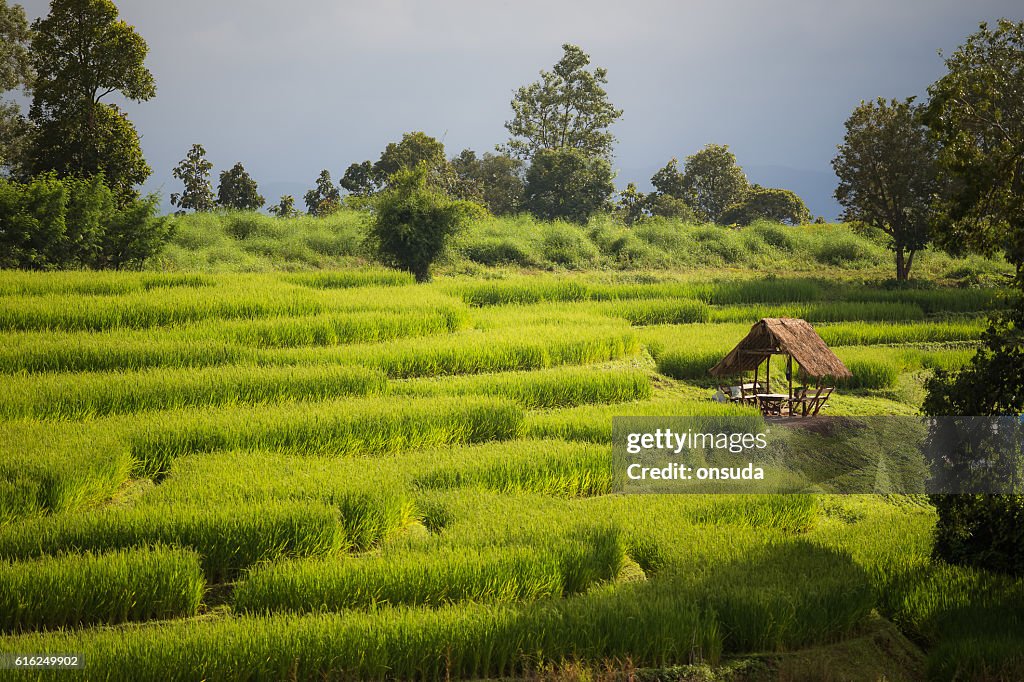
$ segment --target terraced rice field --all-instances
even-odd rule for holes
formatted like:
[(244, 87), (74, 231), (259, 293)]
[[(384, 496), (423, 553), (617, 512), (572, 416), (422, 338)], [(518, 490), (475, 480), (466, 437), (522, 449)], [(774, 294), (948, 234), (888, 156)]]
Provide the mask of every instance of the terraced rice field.
[[(967, 363), (998, 292), (939, 288), (899, 290), (813, 279), (707, 279), (612, 275), (442, 279), (425, 286), (388, 270), (331, 273), (241, 275), (0, 273), (0, 652), (82, 654), (91, 680), (562, 677), (575, 678), (648, 667), (701, 676), (701, 666), (747, 666), (814, 680), (815, 665), (852, 646), (889, 677), (901, 666), (942, 679), (1024, 677), (1024, 586), (997, 576), (935, 564), (929, 559), (933, 512), (924, 500), (846, 496), (631, 496), (610, 494), (612, 416), (750, 414), (745, 408), (718, 405), (706, 373), (763, 315), (809, 318), (855, 375), (828, 406), (833, 414), (915, 414), (926, 373)], [(909, 649), (907, 659), (891, 660), (869, 647), (880, 627)]]

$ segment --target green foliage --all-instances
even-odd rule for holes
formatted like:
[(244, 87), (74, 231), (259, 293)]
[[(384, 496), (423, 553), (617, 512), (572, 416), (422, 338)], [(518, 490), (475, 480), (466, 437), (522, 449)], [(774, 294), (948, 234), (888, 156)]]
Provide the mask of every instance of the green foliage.
[[(923, 409), (927, 414), (964, 416), (987, 415), (1020, 415), (1024, 410), (1024, 300), (1018, 295), (1011, 309), (995, 318), (982, 337), (981, 346), (969, 365), (958, 371), (936, 370), (935, 374), (926, 384), (927, 393)], [(1014, 494), (984, 495), (935, 495), (933, 500), (939, 516), (934, 549), (935, 555), (953, 564), (969, 565), (1024, 576), (1024, 499), (1018, 483)], [(970, 471), (978, 466), (978, 458), (991, 465), (991, 458), (982, 442), (965, 454), (962, 469)], [(1020, 476), (1020, 454), (1010, 464), (1016, 476)]]
[(510, 155), (523, 159), (533, 159), (544, 150), (575, 149), (585, 156), (610, 159), (615, 138), (608, 129), (623, 113), (612, 105), (603, 86), (607, 83), (607, 69), (586, 70), (591, 58), (577, 46), (564, 43), (562, 57), (551, 72), (540, 70), (541, 80), (519, 88), (511, 103), (515, 117), (504, 124), (511, 136), (506, 148)]
[(1024, 195), (1020, 184), (1024, 168), (1024, 159), (1020, 151), (1024, 145), (1024, 48), (1024, 23), (1001, 19), (993, 29), (984, 23), (946, 61), (947, 73), (929, 88), (930, 99), (923, 118), (942, 147), (938, 162), (951, 184), (949, 196), (941, 203), (937, 237), (944, 247), (958, 253), (973, 251), (992, 254), (1001, 251), (1019, 272), (1024, 266)]
[(143, 63), (148, 51), (146, 43), (129, 24), (118, 18), (118, 11), (112, 0), (53, 0), (48, 16), (34, 21), (31, 54), (36, 75), (30, 117), (36, 129), (31, 157), (32, 172), (55, 171), (59, 176), (103, 174), (121, 204), (138, 196), (134, 188), (152, 173), (142, 156), (137, 131), (118, 106), (101, 102), (102, 98), (115, 92), (130, 100), (145, 101), (156, 95), (154, 78)]
[(759, 220), (765, 220), (781, 224), (800, 225), (810, 222), (811, 216), (802, 199), (793, 192), (785, 189), (767, 188), (754, 184), (749, 188), (740, 201), (727, 207), (720, 217), (720, 223), (747, 225)]
[(495, 216), (513, 215), (519, 212), (523, 202), (524, 183), (522, 177), (522, 161), (503, 154), (486, 153), (479, 159), (472, 150), (467, 149), (451, 160), (451, 167), (457, 179), (454, 193), (458, 198), (480, 202)]
[(210, 173), (214, 165), (206, 159), (206, 150), (201, 144), (193, 144), (186, 156), (173, 170), (173, 176), (184, 183), (184, 190), (180, 193), (172, 193), (171, 198), (172, 205), (179, 207), (181, 211), (192, 210), (199, 212), (208, 212), (213, 210), (215, 206), (215, 200), (210, 179)]
[(919, 117), (920, 107), (913, 105), (913, 99), (887, 102), (880, 98), (875, 102), (862, 102), (846, 121), (846, 134), (832, 165), (840, 181), (834, 195), (844, 207), (844, 220), (864, 223), (882, 231), (891, 238), (890, 248), (895, 252), (897, 280), (908, 280), (915, 254), (931, 241), (932, 202), (940, 190), (935, 159), (937, 151)]
[(302, 212), (295, 208), (295, 198), (291, 195), (282, 195), (278, 204), (270, 207), (268, 210), (273, 215), (280, 218), (290, 218), (298, 215)]
[(583, 224), (594, 214), (606, 206), (614, 191), (610, 164), (601, 157), (589, 157), (582, 151), (572, 148), (543, 149), (536, 152), (526, 173), (525, 208), (538, 218), (548, 220), (560, 219)]
[(340, 182), (341, 187), (356, 196), (368, 196), (379, 190), (382, 179), (375, 172), (372, 163), (368, 160), (360, 163), (353, 163), (346, 169)]
[(217, 201), (218, 205), (226, 208), (240, 210), (256, 210), (264, 205), (265, 200), (258, 192), (258, 187), (256, 182), (248, 173), (239, 161), (229, 170), (221, 172)]
[(9, 5), (7, 0), (0, 0), (0, 92), (14, 89), (20, 86), (30, 84), (35, 76), (29, 49), (31, 35), (24, 8), (19, 4)]
[[(0, 94), (16, 88), (30, 86), (35, 76), (29, 51), (31, 35), (24, 9), (19, 5), (8, 5), (7, 0), (0, 0)], [(30, 127), (17, 104), (0, 99), (0, 170), (16, 170), (27, 162), (26, 154), (30, 140)]]
[(0, 629), (7, 632), (84, 626), (192, 616), (197, 614), (204, 593), (205, 583), (196, 552), (157, 546), (152, 548), (116, 551), (104, 554), (69, 555), (18, 562), (0, 561)]
[(473, 204), (454, 200), (427, 186), (428, 167), (419, 165), (415, 170), (401, 170), (391, 177), (389, 188), (383, 192), (375, 203), (371, 234), (383, 259), (413, 274), (419, 282), (430, 280), (430, 267), (445, 249), (451, 236), (464, 226), (473, 213)]
[[(702, 150), (686, 158), (682, 182), (685, 196), (689, 198), (698, 217), (709, 222), (720, 223), (722, 215), (726, 208), (740, 201), (748, 190), (748, 180), (727, 145), (708, 144)], [(674, 187), (675, 181), (670, 182), (666, 181), (668, 187)]]
[(338, 211), (341, 207), (341, 192), (334, 185), (328, 170), (324, 168), (316, 180), (316, 187), (306, 192), (304, 199), (309, 215), (319, 217), (327, 216)]
[(157, 218), (157, 200), (155, 196), (119, 204), (113, 191), (107, 187), (101, 174), (88, 179), (68, 178), (60, 181), (54, 175), (42, 175), (25, 184), (0, 179), (0, 245), (4, 254), (0, 257), (0, 266), (30, 269), (76, 268), (123, 268), (138, 267), (162, 248), (170, 234), (166, 220)]
[(623, 220), (627, 226), (632, 225), (640, 220), (644, 217), (646, 211), (647, 197), (644, 193), (638, 191), (635, 183), (629, 182), (626, 189), (619, 193), (618, 209), (622, 216)]

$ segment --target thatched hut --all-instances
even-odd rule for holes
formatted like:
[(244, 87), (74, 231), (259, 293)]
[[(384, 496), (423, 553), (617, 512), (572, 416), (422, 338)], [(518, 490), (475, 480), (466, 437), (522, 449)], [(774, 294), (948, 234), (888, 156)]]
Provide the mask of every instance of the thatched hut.
[[(827, 385), (829, 380), (848, 378), (853, 375), (839, 358), (832, 352), (808, 322), (802, 319), (784, 318), (764, 318), (753, 325), (750, 332), (725, 358), (708, 372), (718, 378), (741, 376), (752, 371), (755, 377), (752, 384), (741, 383), (738, 387), (722, 387), (723, 392), (731, 400), (759, 405), (765, 414), (810, 416), (817, 414), (833, 389)], [(770, 381), (771, 358), (775, 355), (786, 355), (785, 374), (788, 386), (787, 393), (772, 393)], [(794, 375), (814, 382), (814, 386), (802, 386), (794, 390), (793, 381)], [(759, 376), (762, 363), (764, 367), (763, 380)]]

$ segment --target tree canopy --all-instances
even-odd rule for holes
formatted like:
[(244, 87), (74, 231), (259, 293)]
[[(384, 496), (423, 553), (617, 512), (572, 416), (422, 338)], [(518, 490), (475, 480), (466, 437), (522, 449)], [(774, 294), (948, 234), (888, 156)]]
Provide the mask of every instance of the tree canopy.
[[(0, 0), (0, 94), (18, 88), (31, 86), (34, 76), (29, 49), (31, 34), (24, 10), (20, 5), (9, 5), (6, 0)], [(17, 104), (0, 99), (0, 171), (9, 171), (24, 164), (28, 147), (30, 127)]]
[(574, 148), (588, 155), (610, 159), (615, 138), (608, 128), (624, 113), (612, 105), (603, 86), (607, 84), (607, 70), (599, 67), (589, 71), (590, 58), (579, 46), (564, 43), (562, 57), (552, 71), (540, 70), (541, 80), (519, 88), (511, 103), (515, 117), (504, 125), (511, 135), (505, 149), (510, 155), (524, 159), (530, 159), (543, 149)]
[(206, 150), (201, 144), (193, 144), (186, 156), (173, 170), (173, 176), (183, 182), (184, 190), (180, 193), (172, 193), (171, 198), (172, 205), (179, 207), (182, 211), (189, 210), (200, 212), (212, 211), (215, 207), (215, 200), (210, 179), (210, 173), (214, 165), (206, 159)]
[(931, 238), (932, 203), (939, 190), (935, 164), (936, 146), (919, 120), (918, 109), (911, 98), (905, 101), (879, 99), (875, 102), (861, 102), (847, 120), (845, 137), (832, 164), (839, 181), (834, 197), (844, 206), (843, 219), (863, 223), (881, 230), (891, 238), (896, 260), (897, 280), (908, 280), (915, 253), (926, 246)]
[(800, 225), (810, 222), (812, 216), (801, 198), (792, 191), (778, 188), (769, 188), (754, 184), (747, 190), (739, 201), (727, 207), (720, 217), (720, 221), (724, 224), (748, 225), (757, 220), (765, 220), (792, 225)]
[(341, 194), (339, 188), (335, 187), (328, 170), (323, 168), (317, 179), (315, 188), (305, 192), (304, 199), (308, 214), (315, 216), (324, 216), (336, 212), (341, 206)]
[(726, 145), (709, 144), (686, 159), (682, 181), (683, 191), (693, 206), (698, 218), (712, 222), (719, 222), (722, 214), (727, 207), (741, 200), (748, 188), (747, 178), (737, 163), (735, 156)]
[(122, 201), (138, 196), (133, 187), (147, 178), (151, 172), (142, 155), (136, 130), (122, 111), (101, 100), (116, 93), (132, 101), (145, 101), (155, 96), (155, 81), (144, 63), (148, 48), (134, 28), (119, 18), (117, 8), (111, 0), (52, 0), (49, 15), (34, 22), (31, 47), (32, 63), (36, 73), (29, 117), (37, 128), (32, 156), (32, 172), (53, 170), (60, 175), (90, 175), (102, 173)]
[(524, 194), (524, 206), (538, 218), (550, 220), (560, 219), (585, 224), (590, 216), (607, 205), (614, 191), (613, 176), (610, 164), (604, 158), (591, 156), (576, 148), (544, 149), (536, 154), (526, 174), (526, 184)]
[(257, 183), (248, 173), (239, 161), (231, 169), (220, 172), (220, 178), (217, 203), (221, 206), (241, 210), (257, 210), (265, 204), (265, 198), (259, 194)]
[(1024, 23), (1002, 19), (993, 29), (984, 23), (946, 61), (947, 73), (929, 88), (930, 100), (922, 116), (941, 147), (939, 158), (940, 167), (950, 180), (948, 196), (940, 205), (936, 236), (941, 245), (954, 252), (973, 251), (990, 254), (1000, 251), (1021, 271), (1024, 266)]

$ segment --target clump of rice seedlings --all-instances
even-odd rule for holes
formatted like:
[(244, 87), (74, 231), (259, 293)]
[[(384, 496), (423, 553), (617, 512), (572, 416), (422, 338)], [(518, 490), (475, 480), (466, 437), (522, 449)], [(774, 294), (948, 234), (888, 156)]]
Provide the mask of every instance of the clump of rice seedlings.
[(77, 515), (25, 520), (0, 532), (0, 556), (18, 560), (62, 553), (103, 552), (118, 549), (163, 544), (194, 549), (200, 555), (200, 562), (208, 581), (215, 583), (234, 578), (243, 570), (260, 562), (286, 557), (323, 556), (337, 552), (345, 543), (344, 533), (338, 519), (338, 510), (323, 504), (289, 501), (254, 504), (239, 504), (216, 508), (171, 505), (132, 509), (114, 509)]
[(710, 382), (709, 370), (720, 362), (728, 351), (710, 350), (684, 350), (680, 349), (660, 353), (657, 358), (657, 368), (660, 373), (676, 379), (686, 379), (690, 380), (701, 379)]
[(465, 326), (467, 319), (462, 311), (451, 307), (422, 311), (411, 310), (402, 313), (381, 311), (365, 311), (303, 317), (272, 318), (233, 323), (220, 326), (226, 338), (240, 345), (272, 348), (302, 346), (326, 346), (353, 343), (378, 342), (399, 338), (451, 333)]
[(696, 292), (697, 297), (709, 304), (718, 305), (760, 303), (782, 303), (816, 301), (823, 297), (822, 287), (814, 280), (802, 279), (768, 278), (734, 281), (722, 281), (706, 284), (698, 288)]
[(546, 669), (550, 664), (581, 660), (629, 660), (636, 666), (657, 667), (696, 662), (718, 663), (722, 644), (715, 619), (688, 601), (689, 596), (644, 584), (597, 590), (566, 600), (545, 600), (523, 604), (463, 604), (435, 609), (385, 607), (365, 613), (293, 615), (286, 614), (163, 624), (160, 628), (136, 628), (28, 635), (2, 642), (0, 650), (80, 651), (93, 668), (112, 671), (125, 679), (214, 679), (223, 680), (299, 678), (408, 679), (433, 680), (492, 677), (518, 677)]
[(531, 438), (545, 438), (584, 441), (600, 443), (610, 443), (612, 439), (612, 421), (614, 417), (637, 416), (718, 416), (737, 417), (741, 416), (758, 418), (759, 412), (754, 408), (718, 403), (703, 397), (699, 398), (658, 398), (653, 400), (629, 403), (588, 406), (534, 413), (527, 416), (525, 427), (525, 435)]
[(606, 446), (548, 440), (514, 441), (470, 448), (471, 458), (462, 464), (448, 460), (443, 464), (415, 476), (412, 483), (420, 488), (443, 490), (478, 486), (509, 495), (529, 492), (566, 497), (578, 497), (602, 495), (612, 492), (612, 451)]
[(815, 329), (825, 342), (831, 346), (942, 342), (965, 341), (976, 341), (988, 325), (985, 320), (964, 320), (966, 321), (908, 324), (876, 324), (864, 322), (846, 322), (819, 326)]
[(174, 457), (190, 453), (230, 449), (273, 449), (294, 454), (348, 456), (374, 456), (412, 448), (515, 438), (520, 431), (523, 417), (521, 408), (505, 400), (481, 397), (468, 399), (410, 399), (398, 404), (381, 398), (255, 408), (229, 408), (148, 415), (129, 427), (129, 439), (139, 475), (159, 478), (166, 474)]
[(836, 382), (839, 386), (847, 388), (861, 388), (874, 389), (891, 388), (896, 385), (900, 372), (900, 366), (895, 362), (882, 359), (873, 359), (871, 360), (851, 360), (846, 364), (853, 376), (847, 379), (841, 379)]
[(391, 286), (414, 285), (416, 280), (410, 273), (392, 269), (378, 268), (368, 269), (357, 270), (343, 270), (293, 274), (285, 277), (286, 281), (306, 287), (326, 289), (349, 288), (371, 286)]
[(253, 569), (234, 590), (232, 606), (235, 611), (264, 613), (283, 611), (295, 612), (334, 611), (400, 604), (434, 606), (462, 602), (515, 602), (562, 596), (561, 556), (524, 547), (479, 548), (449, 549), (426, 553), (391, 554), (377, 557), (280, 562)]
[(688, 300), (669, 300), (650, 299), (639, 301), (619, 302), (601, 307), (609, 316), (624, 318), (634, 325), (676, 324), (706, 322), (710, 320), (711, 314), (709, 306), (702, 301)]
[(347, 548), (361, 551), (386, 541), (413, 522), (415, 511), (402, 468), (396, 465), (389, 468), (385, 477), (380, 467), (368, 467), (365, 461), (356, 462), (329, 456), (293, 455), (270, 451), (237, 451), (210, 452), (176, 458), (161, 484), (137, 501), (136, 507), (203, 506), (228, 506), (290, 500), (320, 501), (338, 510)]
[(549, 370), (465, 376), (435, 380), (415, 380), (392, 386), (392, 392), (423, 396), (432, 395), (494, 395), (509, 398), (529, 409), (566, 407), (584, 404), (621, 402), (648, 399), (651, 394), (650, 380), (646, 373), (636, 370), (557, 368)]
[(744, 321), (752, 323), (767, 317), (787, 317), (800, 318), (812, 322), (867, 321), (892, 321), (923, 320), (925, 315), (921, 307), (913, 303), (891, 302), (834, 301), (829, 303), (766, 305), (754, 305), (724, 306), (712, 309), (710, 313), (710, 320), (714, 322), (737, 322)]
[(0, 560), (0, 629), (7, 632), (106, 624), (196, 615), (204, 594), (205, 584), (198, 556), (194, 551), (156, 546), (151, 548), (120, 550), (102, 554), (73, 554), (16, 562)]
[[(308, 315), (318, 313), (325, 309), (325, 301), (317, 298), (313, 292), (303, 296), (282, 287), (250, 288), (212, 287), (208, 290), (191, 292), (186, 289), (154, 289), (112, 297), (83, 295), (72, 298), (51, 294), (13, 299), (0, 309), (0, 330), (100, 331), (114, 329), (138, 329), (181, 324), (214, 318), (250, 318), (272, 315)], [(236, 286), (256, 284), (242, 280)]]
[(633, 334), (616, 325), (591, 327), (585, 330), (540, 326), (525, 329), (469, 330), (446, 336), (402, 340), (387, 345), (369, 344), (347, 347), (343, 350), (323, 349), (285, 349), (264, 355), (264, 361), (273, 364), (300, 364), (335, 361), (380, 369), (391, 378), (403, 378), (493, 372), (531, 370), (567, 364), (592, 364), (619, 359), (638, 351), (638, 342)]
[(493, 547), (444, 548), (433, 552), (400, 552), (348, 560), (296, 561), (265, 566), (252, 570), (234, 592), (233, 607), (240, 611), (262, 612), (283, 611), (328, 611), (402, 604), (435, 606), (464, 601), (491, 602), (526, 601), (581, 593), (596, 583), (613, 579), (621, 570), (625, 556), (624, 545), (616, 529), (585, 528), (564, 533), (561, 542), (542, 547), (497, 546)]
[(161, 288), (194, 288), (215, 286), (214, 280), (206, 275), (195, 273), (146, 273), (78, 271), (26, 272), (7, 271), (0, 275), (0, 296), (35, 296), (51, 294), (74, 295), (111, 296)]
[(116, 434), (102, 428), (74, 428), (26, 422), (0, 423), (0, 526), (22, 517), (47, 513), (70, 512), (105, 501), (130, 478), (134, 461), (127, 447)]
[(0, 377), (0, 391), (12, 398), (0, 405), (0, 416), (13, 417), (73, 418), (160, 409), (223, 404), (254, 404), (290, 400), (321, 400), (353, 395), (364, 395), (383, 392), (387, 381), (380, 372), (364, 368), (319, 365), (300, 367), (251, 367), (227, 366), (184, 371), (177, 369), (154, 369), (137, 372), (113, 372)]
[(851, 300), (907, 303), (919, 306), (928, 314), (944, 313), (966, 313), (988, 311), (1001, 305), (1005, 292), (998, 289), (939, 288), (929, 289), (896, 289), (890, 290), (865, 287), (847, 289), (844, 296)]
[(218, 339), (192, 338), (168, 338), (164, 336), (143, 335), (119, 332), (88, 334), (54, 332), (6, 334), (0, 347), (0, 372), (9, 373), (25, 372), (29, 373), (119, 370), (137, 370), (155, 367), (186, 368), (228, 364), (255, 363), (259, 358), (259, 351), (230, 344)]

